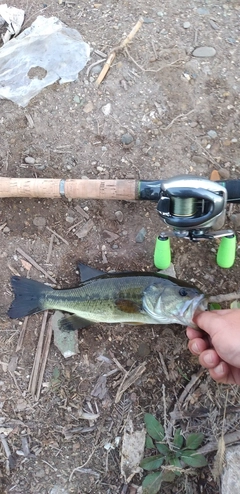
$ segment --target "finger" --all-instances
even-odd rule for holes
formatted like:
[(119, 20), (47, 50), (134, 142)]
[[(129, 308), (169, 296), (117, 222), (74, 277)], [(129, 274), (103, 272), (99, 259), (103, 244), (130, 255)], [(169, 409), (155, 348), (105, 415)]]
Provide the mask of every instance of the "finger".
[(200, 338), (204, 336), (204, 332), (201, 330), (196, 330), (190, 327), (187, 327), (186, 330), (187, 337), (191, 340), (195, 338)]
[(235, 378), (234, 377), (230, 371), (229, 365), (226, 362), (220, 361), (218, 365), (215, 367), (209, 370), (209, 372), (211, 376), (216, 382), (228, 384), (235, 384), (236, 382)]
[(191, 353), (195, 355), (199, 355), (206, 350), (207, 350), (208, 346), (208, 345), (207, 341), (201, 338), (194, 338), (194, 339), (189, 341), (188, 346), (189, 349)]
[(201, 353), (199, 357), (199, 361), (202, 366), (208, 369), (212, 369), (217, 367), (218, 366), (220, 362), (220, 358), (216, 351), (213, 349), (207, 349), (202, 352)]
[[(202, 312), (200, 313), (195, 317), (195, 321), (198, 326), (203, 330), (210, 335), (211, 339), (213, 337), (215, 333), (219, 331), (224, 325), (224, 320), (218, 311), (205, 311), (207, 312)], [(221, 313), (222, 315), (222, 310)]]

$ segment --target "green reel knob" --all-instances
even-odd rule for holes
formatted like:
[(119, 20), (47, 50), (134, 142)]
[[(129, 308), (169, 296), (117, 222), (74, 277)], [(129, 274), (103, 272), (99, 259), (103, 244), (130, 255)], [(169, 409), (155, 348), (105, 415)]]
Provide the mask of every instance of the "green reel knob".
[(159, 236), (156, 241), (154, 255), (154, 264), (157, 268), (161, 270), (166, 269), (170, 266), (171, 260), (171, 256), (170, 239), (167, 237), (163, 237)]
[(218, 250), (217, 254), (217, 258), (216, 260), (219, 267), (224, 268), (228, 268), (232, 267), (235, 261), (236, 249), (236, 235), (232, 235), (227, 237), (223, 237), (221, 240)]

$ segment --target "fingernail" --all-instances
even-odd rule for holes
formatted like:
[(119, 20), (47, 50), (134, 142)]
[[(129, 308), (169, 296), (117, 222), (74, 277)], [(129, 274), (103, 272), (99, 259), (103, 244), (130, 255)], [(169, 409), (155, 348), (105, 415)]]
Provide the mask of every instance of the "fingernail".
[(213, 363), (213, 361), (211, 353), (207, 353), (204, 357), (204, 362), (208, 365), (214, 364)]
[(193, 343), (192, 346), (192, 351), (198, 354), (200, 353), (197, 343)]
[(218, 374), (220, 376), (224, 374), (224, 368), (222, 363), (221, 363), (217, 366), (216, 366), (214, 370), (216, 374)]

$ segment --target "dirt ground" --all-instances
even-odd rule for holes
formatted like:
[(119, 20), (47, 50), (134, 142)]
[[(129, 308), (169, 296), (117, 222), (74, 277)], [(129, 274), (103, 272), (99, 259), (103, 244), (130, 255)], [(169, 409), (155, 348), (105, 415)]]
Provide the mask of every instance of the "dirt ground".
[[(227, 387), (214, 384), (188, 351), (184, 328), (176, 325), (148, 327), (100, 325), (79, 332), (79, 354), (65, 360), (52, 341), (38, 401), (27, 391), (43, 315), (30, 316), (21, 349), (15, 352), (23, 322), (9, 320), (5, 313), (12, 299), (9, 277), (14, 273), (44, 281), (50, 281), (37, 269), (29, 266), (18, 248), (28, 254), (62, 287), (76, 286), (79, 279), (75, 269), (79, 261), (104, 270), (154, 270), (153, 255), (156, 237), (164, 227), (153, 203), (30, 199), (1, 199), (0, 204), (1, 313), (0, 356), (0, 429), (10, 429), (6, 439), (12, 456), (8, 465), (4, 448), (0, 451), (1, 493), (68, 494), (133, 494), (141, 491), (142, 473), (135, 475), (128, 486), (120, 473), (121, 441), (125, 425), (131, 420), (135, 429), (142, 429), (144, 412), (151, 412), (161, 421), (178, 407), (180, 411), (175, 422), (185, 433), (200, 431), (204, 433), (206, 443), (218, 438), (222, 430)], [(207, 177), (217, 168), (223, 178), (239, 178), (240, 157), (239, 110), (240, 76), (239, 71), (240, 3), (234, 0), (131, 1), (56, 1), (48, 2), (18, 0), (11, 4), (26, 11), (24, 27), (28, 27), (38, 15), (55, 16), (69, 26), (78, 30), (91, 48), (91, 58), (75, 82), (61, 85), (57, 83), (43, 90), (24, 109), (7, 100), (0, 100), (0, 158), (1, 176), (17, 177), (162, 179), (185, 173)], [(172, 243), (172, 257), (177, 277), (194, 283), (206, 293), (227, 293), (239, 289), (240, 269), (239, 254), (233, 268), (224, 271), (215, 263), (216, 241), (194, 244), (175, 239)], [(183, 475), (173, 484), (164, 484), (161, 493), (219, 493), (219, 483), (213, 480), (212, 466), (213, 456), (209, 455), (209, 466)], [(140, 16), (144, 17), (143, 25), (126, 51), (118, 54), (108, 74), (98, 89), (94, 85), (100, 65), (89, 70), (91, 63), (102, 60), (98, 51), (108, 54), (130, 31)], [(229, 387), (228, 406), (224, 431), (239, 429), (238, 388)], [(146, 369), (116, 404), (115, 400), (123, 375), (145, 362)], [(210, 46), (216, 50), (215, 56), (204, 58), (193, 57), (192, 52), (197, 46)], [(179, 398), (194, 374), (200, 372), (199, 377), (184, 400), (178, 405)], [(90, 219), (93, 223), (87, 236), (80, 240), (75, 233)], [(99, 378), (108, 373), (103, 393), (93, 391)], [(95, 420), (81, 420), (81, 409), (88, 413), (98, 414)], [(136, 242), (136, 236), (143, 227), (145, 231), (141, 242)], [(132, 141), (130, 145), (123, 145), (124, 134)], [(83, 464), (83, 471), (72, 471)], [(53, 238), (50, 229), (57, 233)]]

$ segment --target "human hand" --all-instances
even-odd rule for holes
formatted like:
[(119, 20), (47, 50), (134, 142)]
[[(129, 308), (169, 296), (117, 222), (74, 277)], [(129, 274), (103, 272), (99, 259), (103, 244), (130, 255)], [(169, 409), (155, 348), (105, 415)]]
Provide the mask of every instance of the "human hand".
[(194, 321), (202, 331), (197, 330), (187, 327), (187, 335), (189, 339), (188, 347), (192, 354), (199, 356), (199, 363), (204, 367), (208, 369), (211, 376), (215, 381), (227, 384), (240, 384), (240, 309), (229, 309), (225, 310), (219, 310), (202, 312), (195, 317)]

